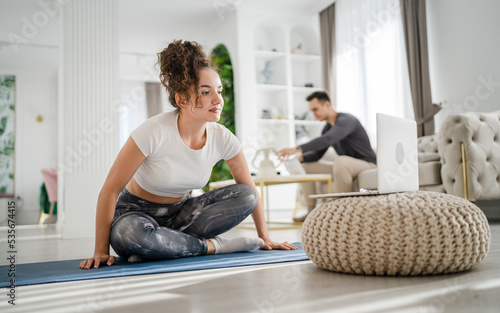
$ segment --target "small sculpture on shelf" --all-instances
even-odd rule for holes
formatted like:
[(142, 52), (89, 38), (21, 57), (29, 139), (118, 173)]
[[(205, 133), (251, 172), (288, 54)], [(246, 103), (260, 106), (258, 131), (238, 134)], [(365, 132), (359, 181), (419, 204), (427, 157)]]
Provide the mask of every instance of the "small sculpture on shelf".
[(280, 111), (277, 107), (272, 107), (270, 110), (271, 117), (274, 119), (281, 119), (279, 118), (283, 116), (282, 115)]
[(271, 79), (271, 77), (273, 73), (270, 68), (271, 66), (271, 60), (267, 60), (265, 63), (264, 68), (261, 72), (265, 79), (264, 84), (272, 84)]
[(296, 128), (296, 140), (297, 144), (302, 144), (306, 143), (310, 141), (310, 135), (309, 133), (304, 126), (299, 126), (301, 127)]
[(300, 42), (295, 49), (294, 47), (292, 50), (293, 55), (294, 54), (302, 54), (303, 52), (302, 48), (302, 44)]
[(264, 109), (263, 108), (261, 118), (264, 119), (272, 119), (272, 116), (270, 112), (268, 111), (270, 110)]

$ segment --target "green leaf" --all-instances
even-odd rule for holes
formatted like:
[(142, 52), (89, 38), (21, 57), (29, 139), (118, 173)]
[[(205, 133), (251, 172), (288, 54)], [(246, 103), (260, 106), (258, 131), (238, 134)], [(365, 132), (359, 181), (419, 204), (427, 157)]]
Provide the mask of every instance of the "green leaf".
[[(220, 44), (213, 49), (211, 56), (212, 60), (218, 69), (223, 87), (223, 93), (224, 105), (219, 122), (227, 128), (234, 134), (235, 132), (235, 113), (233, 72), (232, 67), (231, 59), (228, 51), (224, 45)], [(232, 179), (232, 176), (228, 166), (224, 160), (220, 160), (213, 168), (209, 182)], [(208, 184), (203, 189), (205, 192), (209, 190)]]
[(3, 134), (5, 131), (8, 118), (9, 117), (4, 116), (4, 118), (3, 116), (0, 122), (0, 136), (3, 135)]

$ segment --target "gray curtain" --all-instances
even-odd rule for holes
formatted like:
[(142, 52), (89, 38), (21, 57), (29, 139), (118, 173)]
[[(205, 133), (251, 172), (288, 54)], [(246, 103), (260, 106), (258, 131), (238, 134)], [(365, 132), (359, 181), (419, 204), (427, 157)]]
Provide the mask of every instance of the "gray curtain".
[(324, 89), (329, 93), (333, 107), (336, 107), (336, 57), (335, 53), (336, 49), (335, 28), (335, 2), (320, 13), (320, 23), (321, 37), (323, 77), (323, 81)]
[(416, 123), (417, 121), (417, 136), (424, 136), (434, 134), (434, 115), (440, 110), (440, 106), (432, 104), (429, 72), (428, 51), (426, 21), (426, 11), (425, 0), (400, 0), (405, 44), (409, 73), (411, 91)]
[(163, 110), (161, 100), (161, 96), (160, 91), (161, 85), (160, 83), (146, 82), (145, 84), (146, 102), (148, 118), (156, 115), (162, 112)]

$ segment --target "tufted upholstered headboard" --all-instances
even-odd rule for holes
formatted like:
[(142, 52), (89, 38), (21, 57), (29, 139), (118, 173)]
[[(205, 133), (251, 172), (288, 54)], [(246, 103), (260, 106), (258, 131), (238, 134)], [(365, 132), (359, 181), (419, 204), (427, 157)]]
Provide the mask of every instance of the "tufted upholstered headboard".
[(438, 144), (435, 135), (431, 135), (427, 136), (417, 137), (418, 149), (418, 153), (438, 153)]
[(438, 146), (437, 137), (434, 135), (430, 135), (417, 138), (417, 146), (419, 164), (420, 163), (432, 161), (440, 161), (440, 157), (438, 153)]
[(464, 191), (461, 144), (464, 143), (467, 167), (469, 199), (491, 199), (500, 198), (500, 110), (491, 113), (471, 112), (450, 116), (443, 123), (437, 136), (439, 154), (442, 161), (441, 173), (443, 184), (447, 193), (463, 197)]

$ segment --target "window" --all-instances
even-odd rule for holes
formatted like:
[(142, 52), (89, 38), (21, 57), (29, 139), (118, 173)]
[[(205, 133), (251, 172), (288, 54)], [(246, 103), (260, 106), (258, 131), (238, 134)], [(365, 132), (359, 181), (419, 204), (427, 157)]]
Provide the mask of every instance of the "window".
[(355, 115), (366, 128), (372, 145), (376, 146), (376, 112), (414, 119), (408, 73), (399, 1), (395, 0), (338, 0), (336, 4), (337, 92), (336, 107), (337, 111), (346, 112)]

